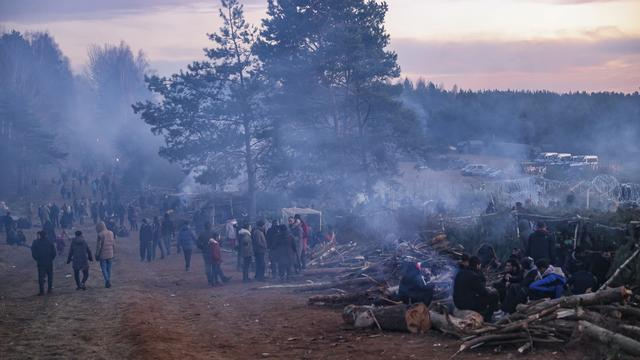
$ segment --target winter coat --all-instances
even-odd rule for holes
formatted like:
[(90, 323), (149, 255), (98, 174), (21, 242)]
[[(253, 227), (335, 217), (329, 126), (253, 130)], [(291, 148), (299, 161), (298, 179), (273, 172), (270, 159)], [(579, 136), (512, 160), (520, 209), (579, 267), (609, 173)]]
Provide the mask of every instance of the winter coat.
[(294, 239), (289, 232), (286, 226), (282, 225), (276, 234), (274, 242), (274, 247), (272, 257), (273, 260), (277, 262), (281, 265), (286, 267), (294, 263), (296, 256), (296, 244), (294, 241)]
[(586, 293), (590, 289), (595, 292), (597, 288), (596, 278), (592, 273), (585, 270), (579, 270), (572, 275), (569, 280), (568, 283), (571, 287), (572, 294), (577, 295)]
[(51, 220), (46, 220), (46, 221), (43, 227), (43, 230), (46, 234), (47, 240), (53, 243), (56, 240), (55, 227)]
[(146, 244), (151, 243), (153, 240), (153, 229), (152, 225), (148, 224), (143, 224), (140, 228), (139, 235), (139, 239), (141, 243)]
[(290, 226), (290, 231), (292, 236), (295, 243), (297, 256), (300, 258), (302, 256), (302, 252), (304, 248), (303, 227), (299, 224), (294, 224)]
[(543, 275), (542, 279), (535, 281), (529, 285), (529, 289), (534, 291), (538, 294), (537, 298), (540, 298), (549, 296), (555, 299), (563, 296), (564, 286), (566, 283), (566, 279), (562, 270), (558, 267), (554, 267), (550, 265)]
[(210, 242), (210, 240), (214, 238), (214, 234), (213, 230), (206, 230), (206, 229), (198, 236), (197, 241), (197, 247), (204, 252), (210, 251), (209, 250)]
[(187, 250), (192, 250), (194, 247), (196, 243), (196, 237), (188, 226), (183, 226), (180, 230), (177, 238), (181, 248)]
[(398, 295), (401, 300), (406, 303), (423, 301), (430, 303), (433, 296), (434, 286), (428, 283), (418, 268), (414, 265), (410, 266), (400, 281)]
[(166, 236), (173, 235), (174, 231), (174, 227), (173, 222), (168, 218), (164, 218), (161, 224), (161, 231), (163, 236)]
[(238, 231), (239, 241), (239, 250), (242, 257), (252, 257), (254, 253), (253, 247), (253, 243), (251, 233), (246, 229), (241, 229)]
[(266, 232), (266, 236), (267, 248), (270, 253), (276, 248), (276, 242), (278, 234), (278, 226), (273, 226)]
[(54, 260), (56, 256), (56, 251), (53, 242), (45, 239), (37, 239), (33, 241), (31, 248), (32, 257), (37, 263), (37, 267), (47, 267), (52, 266)]
[(96, 227), (96, 231), (98, 232), (96, 249), (95, 256), (97, 260), (106, 260), (114, 258), (115, 244), (115, 238), (113, 232), (107, 229), (104, 222), (99, 222)]
[(256, 229), (253, 231), (252, 238), (252, 242), (253, 250), (256, 255), (256, 256), (265, 254), (267, 250), (267, 243), (266, 238), (264, 232), (260, 229)]
[(92, 254), (87, 243), (84, 238), (82, 236), (73, 238), (70, 246), (69, 253), (67, 259), (67, 265), (73, 260), (73, 270), (79, 270), (87, 268), (89, 267), (88, 261), (93, 261)]
[(307, 224), (301, 220), (300, 225), (302, 232), (302, 249), (305, 250), (306, 250), (308, 246), (309, 228)]
[(539, 229), (532, 233), (529, 237), (526, 254), (536, 260), (547, 259), (552, 265), (555, 261), (556, 253), (556, 244), (555, 237), (550, 233), (548, 231)]
[(454, 279), (453, 294), (453, 299), (455, 306), (459, 309), (474, 309), (481, 303), (480, 298), (488, 298), (490, 295), (486, 287), (486, 281), (484, 277), (481, 273), (466, 268), (462, 268), (458, 272)]
[(212, 263), (216, 264), (220, 264), (222, 263), (222, 259), (220, 245), (218, 241), (212, 239), (212, 241), (209, 241), (208, 246), (210, 253)]

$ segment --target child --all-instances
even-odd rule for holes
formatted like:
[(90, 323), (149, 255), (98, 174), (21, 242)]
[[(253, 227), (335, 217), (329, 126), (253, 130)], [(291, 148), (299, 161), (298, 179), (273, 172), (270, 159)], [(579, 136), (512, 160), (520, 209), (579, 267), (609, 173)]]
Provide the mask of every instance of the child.
[(222, 271), (221, 266), (222, 261), (220, 243), (220, 236), (218, 233), (214, 232), (211, 239), (209, 239), (209, 248), (211, 252), (211, 260), (212, 272), (213, 286), (221, 285), (218, 279), (219, 277), (221, 282), (228, 282), (229, 278), (225, 277)]
[(65, 230), (64, 230), (56, 237), (55, 242), (57, 251), (59, 256), (62, 256), (64, 252), (65, 246), (65, 239), (67, 238), (67, 234)]

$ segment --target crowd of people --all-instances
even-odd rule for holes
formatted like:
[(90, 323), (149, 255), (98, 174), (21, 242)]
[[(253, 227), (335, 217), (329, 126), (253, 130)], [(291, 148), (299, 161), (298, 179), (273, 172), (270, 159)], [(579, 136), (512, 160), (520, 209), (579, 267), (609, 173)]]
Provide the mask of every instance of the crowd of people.
[[(481, 314), (489, 322), (516, 311), (517, 305), (544, 298), (557, 298), (571, 294), (575, 295), (595, 291), (606, 281), (606, 274), (611, 264), (611, 255), (606, 253), (588, 253), (578, 246), (565, 260), (556, 256), (556, 241), (552, 232), (548, 230), (545, 222), (538, 222), (535, 231), (530, 234), (525, 249), (514, 248), (509, 257), (503, 264), (499, 263), (492, 248), (481, 246), (476, 256), (463, 255), (459, 262), (452, 281), (453, 303), (456, 308), (462, 310), (472, 310)], [(398, 296), (400, 300), (408, 303), (423, 302), (428, 305), (433, 297), (434, 287), (429, 282), (428, 272), (421, 271), (425, 264), (408, 264), (401, 279)], [(485, 273), (499, 271), (500, 279), (488, 284)]]
[[(288, 281), (295, 274), (305, 268), (305, 256), (312, 230), (300, 215), (291, 216), (284, 225), (277, 220), (238, 224), (235, 219), (229, 219), (219, 231), (214, 231), (210, 209), (204, 208), (194, 213), (190, 221), (173, 219), (173, 210), (167, 207), (163, 215), (143, 218), (138, 226), (138, 215), (143, 205), (139, 199), (130, 203), (127, 208), (107, 195), (105, 199), (95, 199), (91, 201), (73, 199), (71, 205), (65, 204), (59, 207), (53, 202), (40, 206), (38, 212), (41, 228), (31, 246), (32, 257), (36, 261), (38, 272), (39, 295), (45, 294), (45, 282), (49, 293), (53, 290), (53, 262), (56, 257), (67, 255), (67, 264), (71, 264), (77, 290), (86, 290), (86, 283), (89, 276), (89, 263), (98, 261), (103, 275), (105, 288), (111, 288), (111, 275), (116, 241), (125, 226), (125, 217), (128, 222), (128, 231), (137, 231), (139, 235), (139, 257), (141, 262), (161, 260), (171, 255), (173, 247), (176, 254), (183, 254), (185, 271), (191, 271), (193, 253), (197, 248), (202, 254), (205, 275), (209, 286), (218, 286), (230, 281), (231, 277), (225, 275), (222, 268), (223, 248), (237, 253), (237, 268), (242, 271), (242, 282), (265, 281), (270, 277), (275, 280)], [(71, 239), (67, 233), (76, 225), (83, 225), (89, 213), (96, 230), (97, 238), (95, 251), (91, 251), (82, 231), (77, 230)], [(7, 235), (16, 229), (12, 214), (7, 213), (2, 219)], [(335, 241), (335, 234), (330, 231), (330, 236), (324, 237), (328, 241)], [(147, 213), (158, 211), (157, 207), (149, 206)], [(21, 243), (26, 244), (23, 233)], [(96, 196), (103, 196), (98, 189)]]

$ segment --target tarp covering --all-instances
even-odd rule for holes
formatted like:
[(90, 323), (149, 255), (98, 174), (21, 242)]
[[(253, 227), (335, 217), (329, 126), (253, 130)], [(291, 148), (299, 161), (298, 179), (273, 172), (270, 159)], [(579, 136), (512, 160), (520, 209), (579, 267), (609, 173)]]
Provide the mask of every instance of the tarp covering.
[(322, 212), (314, 209), (308, 208), (282, 208), (282, 217), (285, 222), (288, 217), (292, 217), (298, 214), (302, 216), (306, 215), (317, 216), (319, 217), (319, 224), (318, 224), (321, 229), (322, 225)]

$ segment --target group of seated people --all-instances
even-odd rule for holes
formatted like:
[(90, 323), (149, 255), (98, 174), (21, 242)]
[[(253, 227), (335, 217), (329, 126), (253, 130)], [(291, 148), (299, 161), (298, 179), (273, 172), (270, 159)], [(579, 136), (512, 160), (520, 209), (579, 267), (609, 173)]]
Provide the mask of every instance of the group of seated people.
[[(500, 279), (489, 286), (482, 270), (483, 266), (481, 258), (474, 256), (463, 255), (458, 264), (458, 268), (453, 281), (453, 302), (456, 308), (463, 310), (472, 310), (482, 314), (486, 321), (492, 321), (495, 315), (516, 312), (516, 306), (532, 300), (547, 298), (558, 298), (568, 293), (575, 294), (581, 294), (591, 291), (595, 291), (597, 284), (596, 279), (583, 263), (578, 261), (573, 265), (569, 276), (565, 275), (562, 269), (549, 263), (545, 258), (535, 261), (530, 257), (519, 258), (514, 255), (504, 262)], [(413, 263), (405, 267), (399, 286), (398, 299), (406, 303), (413, 303), (422, 302), (429, 305), (433, 297), (434, 291), (434, 285), (429, 283), (428, 272), (424, 263)]]

